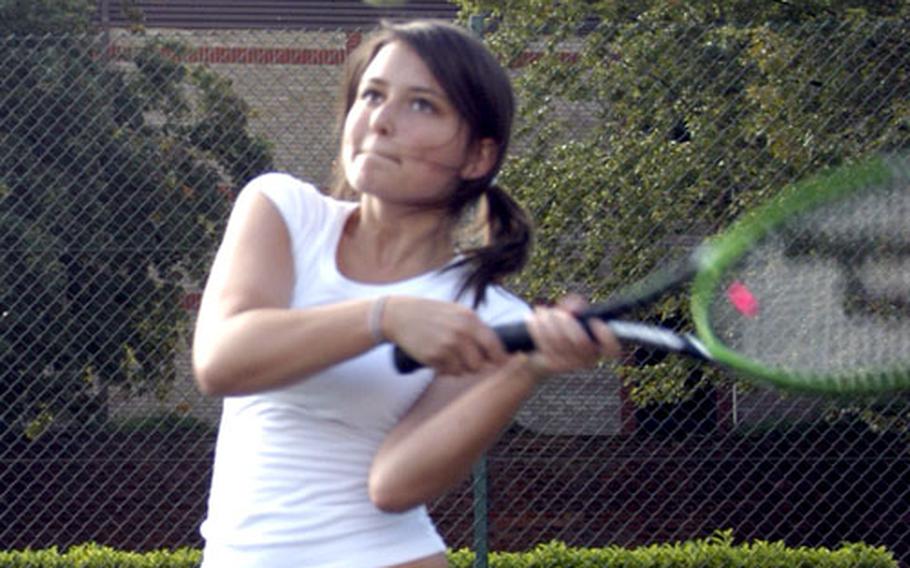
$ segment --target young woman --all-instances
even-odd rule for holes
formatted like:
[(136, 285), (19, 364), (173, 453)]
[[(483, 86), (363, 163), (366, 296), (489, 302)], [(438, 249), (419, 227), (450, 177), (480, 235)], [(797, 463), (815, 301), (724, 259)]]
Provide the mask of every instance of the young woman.
[[(554, 374), (585, 367), (619, 350), (613, 337), (603, 323), (592, 323), (593, 340), (571, 315), (582, 302), (569, 297), (560, 306), (533, 310), (498, 285), (503, 277), (521, 268), (528, 254), (531, 228), (521, 208), (493, 181), (506, 153), (515, 105), (508, 76), (481, 43), (455, 25), (417, 22), (385, 27), (351, 56), (342, 90), (341, 141), (334, 199), (293, 177), (275, 173), (256, 177), (239, 195), (204, 292), (193, 345), (194, 369), (201, 391), (224, 398), (207, 519), (203, 525), (205, 567), (445, 567), (445, 547), (422, 505), (461, 481), (542, 380)], [(505, 353), (490, 325), (525, 318), (539, 350), (527, 355)], [(392, 344), (399, 345), (430, 367), (412, 375), (398, 375), (392, 364)], [(485, 223), (482, 242), (463, 243), (466, 212), (478, 212)]]

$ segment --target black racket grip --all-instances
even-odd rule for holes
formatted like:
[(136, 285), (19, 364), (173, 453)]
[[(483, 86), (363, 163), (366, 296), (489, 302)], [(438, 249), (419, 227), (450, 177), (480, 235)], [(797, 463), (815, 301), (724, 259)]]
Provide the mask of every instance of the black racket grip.
[[(525, 352), (534, 350), (535, 346), (525, 325), (522, 321), (517, 323), (505, 324), (493, 327), (493, 329), (499, 337), (508, 352), (526, 351)], [(394, 363), (397, 370), (403, 374), (409, 374), (425, 366), (424, 364), (416, 360), (399, 346), (396, 345), (394, 349)]]

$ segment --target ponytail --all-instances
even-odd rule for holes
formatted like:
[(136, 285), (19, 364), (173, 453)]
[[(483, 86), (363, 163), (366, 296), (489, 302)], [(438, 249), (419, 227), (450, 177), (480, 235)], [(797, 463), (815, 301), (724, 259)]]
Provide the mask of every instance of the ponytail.
[(532, 244), (532, 226), (528, 215), (518, 202), (500, 187), (494, 184), (487, 187), (485, 193), (485, 207), (480, 207), (481, 215), (486, 208), (485, 237), (483, 245), (465, 251), (465, 258), (454, 266), (467, 267), (467, 272), (458, 295), (473, 292), (475, 308), (484, 301), (486, 289), (489, 285), (501, 283), (506, 277), (521, 270), (525, 265), (529, 257)]

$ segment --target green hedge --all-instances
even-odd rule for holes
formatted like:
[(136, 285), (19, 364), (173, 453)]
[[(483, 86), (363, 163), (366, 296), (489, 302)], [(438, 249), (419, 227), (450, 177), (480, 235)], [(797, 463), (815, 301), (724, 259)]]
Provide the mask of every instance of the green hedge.
[(95, 544), (85, 544), (69, 548), (62, 552), (56, 547), (40, 550), (12, 551), (0, 552), (0, 568), (197, 568), (201, 561), (201, 551), (195, 549), (183, 548), (171, 551), (163, 550), (143, 553), (123, 551)]
[[(752, 567), (897, 568), (898, 564), (891, 553), (882, 547), (874, 547), (860, 543), (845, 543), (836, 549), (803, 547), (790, 549), (782, 543), (758, 541), (734, 545), (731, 532), (727, 531), (706, 539), (674, 544), (663, 544), (631, 549), (616, 547), (593, 549), (572, 548), (560, 542), (542, 544), (527, 552), (493, 552), (490, 556), (489, 568), (590, 568), (607, 566), (629, 568), (731, 568)], [(172, 551), (159, 551), (143, 553), (125, 552), (94, 544), (88, 544), (70, 548), (63, 552), (56, 548), (34, 551), (0, 552), (0, 568), (197, 568), (202, 555), (199, 550), (185, 548)], [(473, 552), (462, 549), (449, 554), (451, 568), (472, 568), (474, 559)]]
[[(731, 533), (718, 533), (716, 537), (677, 544), (662, 544), (632, 549), (613, 547), (593, 549), (571, 548), (560, 542), (539, 545), (531, 551), (520, 553), (492, 552), (489, 564), (491, 568), (577, 568), (610, 567), (635, 568), (746, 568), (751, 567), (822, 568), (895, 568), (899, 566), (892, 554), (883, 547), (874, 547), (860, 543), (845, 543), (836, 549), (803, 547), (789, 548), (781, 542), (756, 542), (733, 545)], [(461, 550), (450, 555), (451, 568), (472, 568), (473, 553)]]

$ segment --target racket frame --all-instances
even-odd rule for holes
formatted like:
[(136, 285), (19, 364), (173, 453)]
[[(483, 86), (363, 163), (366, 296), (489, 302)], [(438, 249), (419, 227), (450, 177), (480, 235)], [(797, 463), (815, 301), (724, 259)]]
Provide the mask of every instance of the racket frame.
[(878, 156), (863, 161), (842, 165), (788, 186), (771, 202), (752, 211), (725, 231), (702, 245), (694, 256), (698, 267), (693, 278), (690, 307), (696, 335), (713, 360), (745, 375), (787, 390), (836, 394), (886, 391), (908, 386), (910, 379), (908, 370), (895, 368), (858, 371), (852, 376), (837, 377), (830, 374), (792, 371), (771, 368), (726, 346), (714, 333), (710, 324), (710, 305), (718, 293), (722, 278), (727, 268), (742, 258), (755, 243), (794, 215), (837, 200), (865, 187), (890, 183), (897, 171), (904, 176), (905, 163), (900, 157)]

